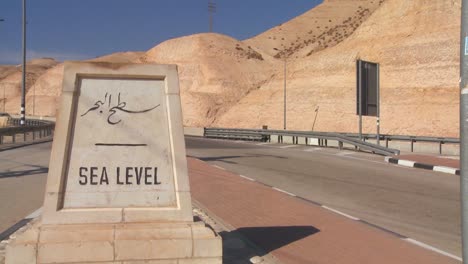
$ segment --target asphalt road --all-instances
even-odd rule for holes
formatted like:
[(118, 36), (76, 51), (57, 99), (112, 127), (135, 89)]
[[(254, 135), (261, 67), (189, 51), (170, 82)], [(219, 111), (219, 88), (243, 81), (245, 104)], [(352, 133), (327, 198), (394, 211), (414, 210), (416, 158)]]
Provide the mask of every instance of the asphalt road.
[(0, 152), (0, 233), (22, 219), (42, 206), (50, 156), (51, 143), (49, 142)]
[(237, 143), (230, 141), (211, 140), (200, 138), (186, 137), (187, 154), (241, 175), (249, 177), (356, 217), (458, 256), (461, 255), (459, 176), (419, 169), (409, 168), (386, 163), (383, 156), (307, 146), (254, 143)]
[[(459, 176), (399, 166), (385, 163), (383, 156), (305, 146), (252, 143), (241, 143), (186, 137), (187, 155), (199, 158), (210, 163), (311, 200), (417, 240), (456, 255), (461, 256), (460, 222)], [(0, 152), (0, 233), (40, 207), (43, 201), (45, 183), (50, 154), (51, 142)]]

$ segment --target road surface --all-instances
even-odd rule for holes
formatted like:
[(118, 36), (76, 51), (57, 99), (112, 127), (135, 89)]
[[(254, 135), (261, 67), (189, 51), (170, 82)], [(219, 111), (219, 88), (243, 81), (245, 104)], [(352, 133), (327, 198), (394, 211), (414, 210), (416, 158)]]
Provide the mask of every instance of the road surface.
[[(243, 143), (187, 137), (186, 142), (188, 155), (278, 188), (316, 202), (400, 234), (420, 241), (460, 257), (460, 223), (459, 176), (399, 166), (385, 163), (382, 156), (308, 146), (270, 144), (260, 143)], [(50, 153), (51, 143), (44, 143), (0, 152), (0, 233), (38, 208), (42, 205)]]

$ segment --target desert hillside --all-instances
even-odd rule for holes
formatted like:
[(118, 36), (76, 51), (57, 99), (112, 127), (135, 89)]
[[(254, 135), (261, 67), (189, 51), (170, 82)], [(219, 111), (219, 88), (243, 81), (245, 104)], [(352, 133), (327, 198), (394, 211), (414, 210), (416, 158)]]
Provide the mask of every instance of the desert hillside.
[[(63, 68), (63, 64), (61, 63), (49, 69), (34, 81), (34, 89), (29, 90), (26, 95), (26, 106), (27, 114), (33, 115), (54, 116), (56, 115), (57, 108), (59, 107), (59, 100), (62, 88)], [(91, 59), (89, 61), (109, 62), (118, 63), (127, 63), (135, 60), (144, 54), (144, 52), (119, 52)], [(12, 101), (15, 102), (19, 100), (19, 96), (18, 98), (13, 98)]]
[[(283, 59), (287, 57), (287, 129), (310, 130), (317, 115), (314, 131), (329, 131), (358, 132), (358, 118), (355, 112), (356, 82), (355, 61), (359, 58), (380, 63), (381, 75), (381, 133), (458, 137), (458, 89), (460, 12), (461, 0), (325, 0), (322, 4), (289, 21), (247, 40), (240, 41), (224, 35), (211, 33), (199, 34), (168, 40), (145, 52), (120, 52), (90, 60), (95, 61), (178, 64), (184, 120), (186, 126), (211, 126), (257, 128), (267, 124), (270, 128), (283, 128)], [(60, 94), (63, 65), (48, 59), (30, 63), (28, 71), (36, 69), (34, 74), (28, 74), (27, 110), (30, 115), (34, 103), (36, 115), (55, 115)], [(3, 86), (7, 92), (7, 112), (18, 113), (21, 69), (14, 66), (0, 66), (0, 94)], [(365, 117), (364, 132), (375, 133), (376, 117)]]
[(294, 58), (319, 51), (334, 46), (349, 37), (385, 0), (325, 0), (323, 3), (286, 23), (277, 26), (243, 42), (249, 45), (258, 48), (277, 58), (288, 58), (294, 55)]
[[(5, 66), (0, 68), (0, 111), (5, 111), (9, 113), (20, 113), (20, 100), (22, 81), (22, 70), (21, 66)], [(45, 73), (49, 69), (55, 66), (58, 62), (51, 58), (45, 58), (28, 61), (26, 67), (26, 91), (29, 93), (37, 79)]]
[[(347, 39), (335, 46), (288, 63), (288, 95), (287, 122), (289, 129), (311, 130), (315, 114), (315, 109), (319, 107), (314, 131), (339, 131), (358, 132), (358, 119), (355, 112), (356, 83), (355, 62), (357, 58), (381, 63), (381, 133), (458, 137), (458, 107), (459, 38), (460, 26), (460, 1), (448, 0), (412, 0), (387, 0)], [(273, 128), (282, 128), (283, 120), (283, 78), (277, 75), (272, 81), (244, 98), (228, 112), (218, 119), (215, 126), (257, 127), (268, 125)], [(367, 117), (365, 121), (364, 132), (375, 133), (375, 117)]]
[(274, 71), (274, 66), (277, 61), (269, 55), (259, 52), (247, 45), (230, 37), (218, 34), (205, 33), (169, 40), (148, 51), (139, 61), (143, 63), (152, 62), (150, 63), (178, 64), (181, 93), (181, 97), (184, 116), (184, 124), (192, 126), (209, 126), (221, 115), (246, 95), (262, 86), (272, 75)]

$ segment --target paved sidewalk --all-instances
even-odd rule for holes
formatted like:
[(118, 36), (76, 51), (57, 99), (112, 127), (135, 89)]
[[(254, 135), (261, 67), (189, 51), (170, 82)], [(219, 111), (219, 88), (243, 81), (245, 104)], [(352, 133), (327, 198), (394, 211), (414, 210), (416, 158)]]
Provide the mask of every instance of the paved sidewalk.
[(352, 264), (378, 263), (382, 264), (391, 263), (423, 263), (427, 264), (460, 263), (456, 260), (412, 244), (399, 237), (370, 226), (360, 221), (340, 215), (301, 199), (287, 194), (221, 169), (209, 165), (199, 160), (188, 158), (192, 197), (227, 225), (231, 226), (265, 251), (272, 254), (283, 263), (306, 263), (313, 264), (317, 263)]

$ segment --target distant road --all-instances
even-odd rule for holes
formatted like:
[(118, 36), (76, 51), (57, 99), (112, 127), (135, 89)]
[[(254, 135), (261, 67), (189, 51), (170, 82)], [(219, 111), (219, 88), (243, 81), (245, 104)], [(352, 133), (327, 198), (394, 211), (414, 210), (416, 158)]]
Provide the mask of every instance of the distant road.
[(240, 143), (191, 137), (186, 137), (187, 154), (236, 173), (240, 174), (330, 207), (411, 238), (415, 239), (458, 256), (461, 256), (459, 181), (459, 176), (399, 166), (386, 163), (383, 156), (298, 145), (285, 145), (258, 143)]
[(2, 232), (42, 206), (51, 148), (52, 143), (49, 142), (0, 152), (0, 233)]
[[(239, 143), (190, 137), (186, 137), (187, 154), (234, 172), (319, 203), (446, 251), (459, 257), (461, 252), (460, 225), (459, 176), (386, 164), (382, 156), (308, 146), (267, 144), (263, 143)], [(38, 208), (42, 205), (51, 147), (51, 142), (0, 152), (0, 233)]]

